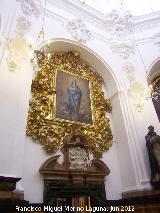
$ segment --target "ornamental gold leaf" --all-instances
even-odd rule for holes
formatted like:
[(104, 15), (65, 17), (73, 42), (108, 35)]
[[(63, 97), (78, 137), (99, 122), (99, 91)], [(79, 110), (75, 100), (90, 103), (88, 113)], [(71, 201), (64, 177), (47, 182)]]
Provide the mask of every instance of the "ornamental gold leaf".
[[(100, 158), (105, 151), (107, 151), (112, 144), (112, 134), (110, 126), (109, 120), (106, 115), (108, 113), (111, 111), (111, 105), (110, 100), (105, 98), (103, 93), (102, 86), (103, 80), (99, 74), (95, 72), (90, 68), (88, 64), (84, 63), (80, 58), (80, 54), (73, 51), (70, 52), (60, 53), (53, 54), (49, 59), (45, 57), (38, 61), (40, 67), (32, 83), (31, 89), (32, 93), (31, 99), (29, 103), (29, 107), (27, 125), (26, 131), (27, 135), (32, 137), (32, 139), (40, 143), (44, 149), (48, 152), (56, 152), (60, 147), (63, 143), (65, 137), (69, 135), (78, 134), (82, 135), (85, 137), (88, 144), (89, 150), (94, 156), (96, 158)], [(62, 70), (65, 72), (88, 80), (90, 84), (90, 93), (92, 108), (92, 114), (93, 124), (89, 124), (72, 121), (61, 119), (56, 118), (55, 114), (56, 114), (55, 102), (56, 100), (56, 76), (57, 70)]]

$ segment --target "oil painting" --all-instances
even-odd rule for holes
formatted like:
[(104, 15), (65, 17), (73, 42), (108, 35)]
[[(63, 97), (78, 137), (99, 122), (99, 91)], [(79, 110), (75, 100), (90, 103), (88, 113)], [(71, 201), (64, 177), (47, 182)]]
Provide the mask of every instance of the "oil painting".
[(89, 81), (85, 79), (69, 73), (64, 72), (60, 70), (57, 71), (56, 80), (56, 118), (58, 118), (76, 122), (79, 122), (88, 124), (92, 124), (92, 120), (91, 101), (90, 94)]

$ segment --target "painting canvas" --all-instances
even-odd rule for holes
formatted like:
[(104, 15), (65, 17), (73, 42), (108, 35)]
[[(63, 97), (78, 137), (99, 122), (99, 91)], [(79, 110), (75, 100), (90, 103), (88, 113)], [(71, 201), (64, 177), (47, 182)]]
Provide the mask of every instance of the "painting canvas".
[(59, 70), (57, 71), (56, 82), (56, 118), (64, 119), (66, 120), (84, 123), (91, 124), (92, 124), (92, 120), (91, 101), (90, 96), (89, 81), (71, 74)]

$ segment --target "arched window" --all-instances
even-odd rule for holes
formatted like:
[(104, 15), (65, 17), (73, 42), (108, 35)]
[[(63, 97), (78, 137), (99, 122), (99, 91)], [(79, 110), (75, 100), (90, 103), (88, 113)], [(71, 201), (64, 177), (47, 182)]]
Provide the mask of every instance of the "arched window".
[(154, 107), (158, 117), (160, 123), (160, 58), (156, 60), (156, 61), (150, 70), (149, 75), (149, 82), (147, 82), (153, 86), (152, 98), (153, 96), (152, 100)]
[(153, 91), (154, 95), (152, 99), (153, 104), (155, 108), (159, 121), (160, 123), (160, 76), (158, 76), (152, 83), (153, 87)]

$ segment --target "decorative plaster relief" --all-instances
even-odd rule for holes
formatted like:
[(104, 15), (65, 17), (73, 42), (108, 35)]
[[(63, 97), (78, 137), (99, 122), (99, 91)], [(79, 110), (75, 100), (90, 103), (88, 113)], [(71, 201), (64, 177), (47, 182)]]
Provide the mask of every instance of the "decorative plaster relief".
[(139, 113), (140, 112), (144, 109), (143, 108), (145, 103), (146, 98), (145, 97), (145, 90), (142, 84), (139, 83), (136, 79), (135, 67), (134, 67), (132, 63), (128, 62), (122, 65), (122, 68), (125, 73), (126, 76), (130, 83), (130, 86), (128, 90), (128, 95), (133, 105)]
[(69, 161), (70, 165), (69, 167), (70, 169), (74, 169), (87, 170), (87, 154), (85, 149), (80, 147), (70, 147), (69, 150)]
[(131, 85), (130, 89), (128, 91), (129, 98), (130, 98), (133, 105), (137, 110), (139, 112), (141, 112), (142, 111), (146, 100), (145, 95), (145, 90), (143, 86), (143, 84), (142, 86), (139, 82), (135, 82), (135, 83)]
[(160, 32), (156, 34), (152, 37), (152, 38), (154, 42), (155, 45), (159, 48), (160, 48)]
[(17, 18), (16, 30), (16, 34), (20, 36), (24, 36), (24, 34), (30, 30), (31, 26), (31, 22), (30, 22), (23, 16), (19, 16), (18, 20)]
[[(15, 0), (20, 3), (21, 8), (23, 15), (21, 15), (17, 18), (16, 22), (17, 22), (15, 31), (16, 35), (9, 39), (6, 46), (7, 47), (6, 60), (8, 67), (8, 68), (10, 71), (14, 71), (20, 68), (19, 62), (21, 65), (26, 59), (26, 55), (27, 57), (29, 53), (28, 53), (30, 46), (27, 41), (24, 37), (25, 33), (29, 31), (31, 27), (31, 22), (29, 21), (27, 16), (32, 16), (32, 15), (36, 18), (38, 18), (41, 13), (43, 6), (41, 0)], [(18, 64), (17, 62), (18, 60)]]
[(22, 37), (18, 37), (18, 36), (9, 41), (7, 45), (6, 60), (9, 71), (13, 71), (12, 72), (20, 69), (25, 60), (28, 60), (28, 58), (30, 51), (28, 43), (26, 39)]
[(128, 62), (122, 65), (123, 72), (124, 71), (126, 75), (126, 76), (130, 83), (130, 85), (134, 84), (136, 81), (135, 68), (132, 63)]
[(126, 59), (131, 55), (129, 54), (133, 54), (135, 49), (135, 48), (134, 44), (130, 41), (126, 41), (116, 40), (118, 41), (114, 41), (110, 43), (110, 45), (112, 52), (119, 53), (119, 55), (123, 58), (121, 59)]
[(88, 41), (93, 39), (93, 35), (92, 34), (87, 28), (87, 27), (84, 22), (80, 19), (75, 19), (73, 20), (69, 20), (65, 23), (63, 23), (63, 24), (67, 30), (68, 30), (72, 37), (74, 39), (80, 43), (86, 43)]
[(39, 17), (41, 9), (42, 9), (42, 4), (41, 0), (17, 0), (17, 2), (20, 2), (21, 8), (24, 14), (24, 15), (29, 16), (34, 15), (32, 16)]
[(129, 24), (130, 22), (129, 21), (132, 16), (128, 11), (123, 11), (123, 14), (122, 11), (112, 10), (112, 12), (107, 14), (105, 19), (105, 23), (106, 29), (110, 35), (110, 37), (111, 43), (110, 41), (110, 46), (113, 52), (119, 53), (119, 54), (123, 59), (127, 59), (130, 55), (130, 54), (134, 53), (134, 45), (130, 38)]
[(141, 112), (143, 109), (145, 102), (146, 98), (145, 97), (145, 90), (142, 84), (137, 81), (136, 78), (135, 68), (132, 63), (128, 62), (126, 64), (125, 62), (122, 66), (123, 71), (124, 71), (127, 78), (130, 83), (130, 86), (128, 90), (128, 95), (131, 101), (131, 102), (138, 112)]
[(122, 65), (122, 69), (130, 83), (130, 86), (128, 90), (128, 95), (133, 105), (139, 113), (140, 112), (144, 109), (143, 108), (145, 103), (146, 98), (145, 95), (145, 90), (143, 85), (136, 80), (136, 77), (135, 68), (132, 63), (128, 62), (123, 64)]
[(121, 11), (113, 10), (112, 9), (111, 13), (108, 13), (105, 17), (105, 26), (108, 31), (109, 29), (109, 33), (110, 33), (115, 37), (121, 38), (123, 39), (128, 36), (128, 27), (129, 23), (132, 23), (129, 21), (132, 16), (128, 11), (123, 11), (123, 14)]

